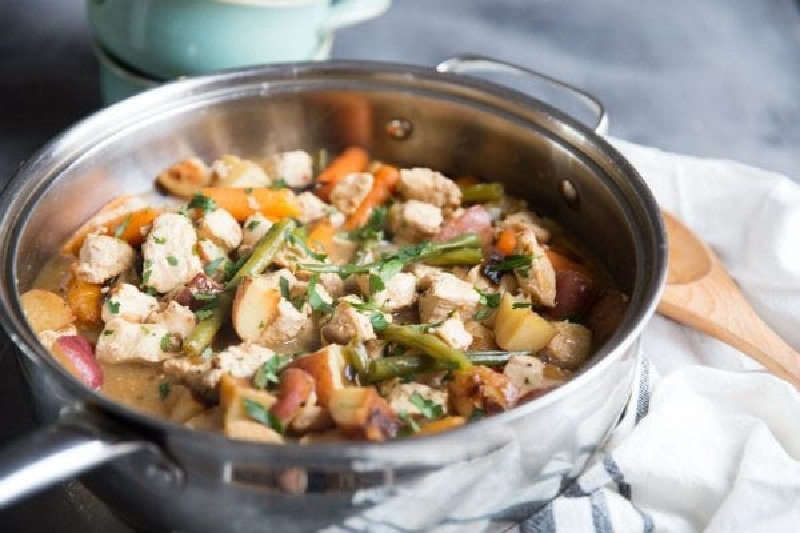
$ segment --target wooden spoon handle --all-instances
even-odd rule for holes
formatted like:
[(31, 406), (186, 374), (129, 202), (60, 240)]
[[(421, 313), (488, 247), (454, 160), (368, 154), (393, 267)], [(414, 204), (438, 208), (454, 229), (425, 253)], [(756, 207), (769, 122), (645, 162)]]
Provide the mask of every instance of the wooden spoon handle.
[(800, 388), (800, 354), (785, 342), (758, 317), (736, 284), (727, 273), (717, 257), (711, 252), (711, 270), (707, 275), (694, 282), (667, 284), (657, 310), (662, 314), (710, 335), (730, 345), (753, 358), (774, 374)]

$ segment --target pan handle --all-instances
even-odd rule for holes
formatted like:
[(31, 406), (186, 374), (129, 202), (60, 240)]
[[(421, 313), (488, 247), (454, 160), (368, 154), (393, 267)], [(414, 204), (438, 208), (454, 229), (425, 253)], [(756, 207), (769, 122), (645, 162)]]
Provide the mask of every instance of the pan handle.
[(581, 89), (542, 73), (517, 65), (485, 56), (470, 54), (462, 54), (447, 59), (435, 66), (438, 72), (466, 73), (479, 71), (492, 72), (501, 72), (536, 78), (571, 93), (591, 110), (596, 116), (596, 122), (592, 127), (596, 133), (603, 135), (608, 132), (608, 115), (602, 102), (595, 96)]
[(57, 422), (20, 438), (0, 451), (0, 510), (18, 500), (115, 459), (152, 448), (153, 444), (140, 441), (113, 441), (98, 435), (98, 431), (87, 424), (68, 422)]

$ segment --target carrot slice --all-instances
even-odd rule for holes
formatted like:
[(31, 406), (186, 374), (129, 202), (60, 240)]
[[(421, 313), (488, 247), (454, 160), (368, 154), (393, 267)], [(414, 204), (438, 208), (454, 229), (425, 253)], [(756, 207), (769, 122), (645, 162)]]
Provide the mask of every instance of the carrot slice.
[(386, 202), (393, 192), (399, 179), (399, 170), (395, 167), (383, 164), (374, 172), (374, 178), (373, 185), (370, 191), (356, 210), (345, 222), (343, 226), (344, 230), (352, 230), (362, 226), (367, 223), (374, 208)]
[(320, 174), (317, 178), (318, 187), (315, 193), (326, 202), (330, 200), (330, 194), (336, 183), (349, 174), (356, 172), (362, 172), (367, 169), (369, 162), (369, 155), (365, 149), (358, 147), (349, 147), (333, 160)]
[(201, 194), (211, 199), (220, 207), (228, 211), (240, 223), (258, 211), (273, 222), (286, 217), (294, 217), (300, 213), (300, 207), (292, 191), (288, 189), (216, 187), (201, 189)]
[(83, 225), (70, 237), (62, 247), (62, 254), (77, 254), (86, 238), (91, 233), (99, 233), (105, 235), (114, 235), (134, 246), (140, 245), (144, 240), (147, 228), (161, 212), (156, 209), (148, 207), (125, 212), (125, 203), (131, 200), (132, 196), (124, 196), (113, 200), (103, 207), (98, 214)]
[(334, 247), (333, 240), (336, 234), (336, 230), (330, 222), (329, 220), (321, 220), (315, 224), (308, 234), (307, 240), (308, 244), (319, 251), (330, 255)]
[(81, 279), (73, 273), (67, 285), (65, 295), (68, 304), (79, 321), (85, 324), (93, 324), (99, 322), (101, 318), (102, 289), (102, 285), (98, 284), (90, 283)]
[(497, 241), (495, 245), (499, 252), (505, 255), (513, 254), (514, 250), (516, 246), (517, 240), (515, 232), (511, 230), (504, 230), (498, 235)]

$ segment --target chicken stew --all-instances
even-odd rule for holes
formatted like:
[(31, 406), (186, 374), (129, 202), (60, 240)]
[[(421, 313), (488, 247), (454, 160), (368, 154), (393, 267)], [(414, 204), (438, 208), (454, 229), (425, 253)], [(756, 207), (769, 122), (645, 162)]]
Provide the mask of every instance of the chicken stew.
[(230, 438), (269, 443), (302, 442), (336, 439), (383, 440), (438, 432), (504, 411), (535, 398), (566, 382), (613, 332), (625, 311), (627, 296), (617, 291), (597, 262), (554, 222), (533, 212), (523, 200), (508, 196), (501, 185), (469, 177), (453, 179), (429, 168), (402, 168), (371, 159), (365, 150), (352, 146), (323, 166), (304, 151), (285, 152), (259, 160), (226, 155), (209, 165), (196, 158), (180, 161), (154, 179), (159, 194), (117, 197), (74, 233), (41, 274), (34, 288), (21, 296), (29, 324), (52, 355), (85, 384), (122, 403), (194, 428), (221, 432)]

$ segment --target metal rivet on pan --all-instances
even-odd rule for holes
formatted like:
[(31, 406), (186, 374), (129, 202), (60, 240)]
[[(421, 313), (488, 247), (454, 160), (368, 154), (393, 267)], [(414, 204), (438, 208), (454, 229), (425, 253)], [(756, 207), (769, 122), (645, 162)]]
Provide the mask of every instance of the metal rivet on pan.
[(390, 119), (386, 124), (386, 131), (389, 137), (396, 140), (405, 140), (409, 138), (413, 131), (413, 126), (411, 122), (402, 118)]
[(164, 462), (154, 462), (156, 463), (151, 463), (146, 466), (145, 475), (150, 481), (164, 487), (169, 487), (176, 488), (182, 484), (183, 478), (182, 472), (177, 468)]
[(560, 183), (560, 191), (565, 201), (568, 206), (574, 209), (578, 207), (579, 202), (579, 198), (577, 190), (571, 181), (567, 180), (562, 180)]

